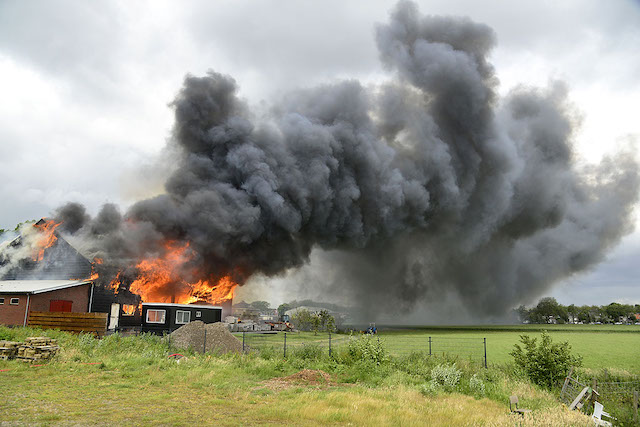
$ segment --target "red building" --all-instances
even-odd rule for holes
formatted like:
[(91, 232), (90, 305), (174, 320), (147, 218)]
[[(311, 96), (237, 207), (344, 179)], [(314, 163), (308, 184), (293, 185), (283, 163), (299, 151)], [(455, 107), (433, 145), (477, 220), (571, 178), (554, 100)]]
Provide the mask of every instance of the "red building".
[(0, 282), (0, 324), (7, 325), (22, 325), (26, 327), (29, 311), (54, 312), (90, 312), (93, 296), (94, 286), (91, 280), (8, 280)]

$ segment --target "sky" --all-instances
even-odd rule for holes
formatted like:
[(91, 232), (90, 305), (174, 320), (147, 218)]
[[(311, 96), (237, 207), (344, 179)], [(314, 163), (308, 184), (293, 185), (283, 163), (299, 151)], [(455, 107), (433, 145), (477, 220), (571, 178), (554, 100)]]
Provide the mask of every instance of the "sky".
[[(23, 220), (44, 217), (66, 201), (82, 202), (92, 214), (109, 201), (124, 206), (162, 191), (162, 171), (155, 166), (161, 158), (174, 119), (170, 105), (186, 74), (203, 75), (209, 69), (232, 75), (238, 83), (241, 96), (258, 108), (284, 96), (287, 92), (341, 79), (354, 79), (373, 84), (384, 79), (388, 72), (380, 64), (374, 38), (375, 23), (386, 21), (394, 2), (374, 1), (181, 1), (99, 1), (0, 1), (0, 228), (8, 228)], [(467, 16), (494, 28), (499, 43), (490, 56), (500, 80), (499, 93), (505, 94), (518, 85), (543, 86), (554, 80), (564, 80), (582, 125), (575, 139), (575, 154), (580, 164), (596, 162), (620, 145), (632, 143), (640, 138), (637, 102), (640, 98), (640, 1), (609, 1), (417, 1), (423, 14)], [(632, 233), (597, 267), (559, 283), (551, 295), (566, 304), (606, 304), (612, 301), (640, 303), (640, 230)], [(238, 298), (269, 300), (275, 304), (291, 299), (291, 284), (314, 280), (304, 269), (273, 279), (256, 278), (241, 289)], [(322, 298), (322, 290), (298, 287), (296, 297)]]

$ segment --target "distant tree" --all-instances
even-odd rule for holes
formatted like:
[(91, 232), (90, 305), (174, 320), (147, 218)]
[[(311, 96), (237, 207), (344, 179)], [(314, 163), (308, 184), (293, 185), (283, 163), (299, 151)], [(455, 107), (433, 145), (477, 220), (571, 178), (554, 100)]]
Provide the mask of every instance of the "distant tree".
[(280, 304), (277, 309), (279, 317), (281, 318), (284, 316), (285, 312), (291, 309), (291, 307), (289, 304), (285, 303), (281, 304)]
[(316, 313), (315, 313), (311, 315), (311, 320), (312, 329), (313, 331), (316, 336), (318, 332), (321, 328), (322, 324), (322, 320), (320, 316)]
[(310, 331), (313, 326), (312, 314), (306, 309), (302, 309), (295, 312), (292, 317), (291, 321), (298, 330), (305, 331)]
[(584, 323), (589, 323), (593, 321), (591, 316), (590, 313), (590, 307), (586, 305), (577, 308), (577, 312), (576, 315), (578, 318), (578, 320)]
[(568, 316), (567, 308), (559, 304), (555, 298), (551, 297), (545, 297), (540, 300), (535, 308), (535, 312), (537, 316), (537, 320), (542, 320), (544, 321), (539, 323), (547, 323), (552, 316), (557, 319), (561, 318), (566, 320)]
[(523, 322), (530, 321), (529, 316), (529, 311), (524, 305), (520, 305), (515, 311), (520, 321)]
[(261, 314), (269, 312), (270, 308), (270, 304), (266, 301), (255, 301), (250, 304), (253, 309), (259, 310)]
[(317, 314), (320, 320), (320, 326), (321, 330), (326, 331), (328, 331), (328, 326), (330, 319), (334, 319), (333, 323), (335, 324), (335, 320), (328, 310), (322, 310)]

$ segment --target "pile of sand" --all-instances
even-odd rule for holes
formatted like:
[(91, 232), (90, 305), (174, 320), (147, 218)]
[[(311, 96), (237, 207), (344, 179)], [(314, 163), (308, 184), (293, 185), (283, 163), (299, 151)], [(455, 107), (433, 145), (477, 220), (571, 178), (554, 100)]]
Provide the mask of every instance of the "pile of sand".
[(172, 345), (179, 348), (188, 349), (190, 348), (198, 352), (215, 352), (219, 353), (238, 352), (242, 352), (242, 342), (232, 335), (224, 324), (220, 322), (206, 325), (201, 321), (193, 321), (181, 327), (169, 335), (168, 339)]

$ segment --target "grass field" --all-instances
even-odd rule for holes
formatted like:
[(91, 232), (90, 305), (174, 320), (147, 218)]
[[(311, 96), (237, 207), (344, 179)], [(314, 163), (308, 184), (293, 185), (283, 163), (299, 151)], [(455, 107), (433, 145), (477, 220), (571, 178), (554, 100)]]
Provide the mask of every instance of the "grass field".
[(404, 347), (410, 345), (416, 340), (426, 341), (425, 337), (432, 336), (435, 342), (440, 338), (465, 338), (464, 344), (469, 345), (468, 340), (477, 344), (475, 352), (479, 353), (484, 351), (482, 341), (483, 337), (487, 339), (487, 363), (502, 364), (512, 361), (510, 354), (521, 335), (540, 336), (541, 330), (546, 330), (554, 341), (567, 341), (572, 347), (573, 351), (583, 357), (583, 367), (591, 369), (622, 369), (640, 375), (640, 326), (608, 325), (526, 325), (492, 326), (416, 328), (410, 329), (385, 329), (379, 334), (387, 343), (391, 351), (398, 351)]
[[(471, 357), (477, 360), (484, 357), (484, 347), (483, 338), (487, 339), (487, 360), (489, 364), (505, 364), (513, 360), (509, 354), (522, 335), (539, 336), (543, 330), (548, 332), (554, 341), (568, 341), (574, 352), (583, 357), (583, 367), (590, 369), (619, 369), (640, 375), (640, 325), (489, 325), (484, 326), (393, 327), (380, 327), (378, 337), (383, 340), (390, 353), (398, 355), (407, 354), (413, 351), (428, 351), (429, 347), (428, 337), (432, 337), (432, 353), (438, 354), (438, 348), (466, 359)], [(326, 333), (287, 333), (287, 347), (293, 348), (302, 344), (315, 344), (328, 348), (328, 338)], [(284, 342), (282, 334), (245, 334), (247, 345), (257, 348), (266, 345), (271, 345), (281, 353)], [(334, 348), (346, 342), (348, 334), (332, 335), (332, 344)], [(236, 334), (240, 339), (243, 334)]]
[[(347, 336), (333, 335), (334, 357), (329, 357), (322, 346), (328, 337), (311, 333), (289, 334), (290, 352), (285, 360), (279, 352), (244, 355), (197, 354), (181, 350), (188, 358), (180, 363), (166, 357), (176, 350), (157, 336), (125, 337), (114, 335), (98, 340), (90, 336), (20, 328), (12, 329), (0, 327), (0, 339), (22, 339), (27, 336), (46, 335), (58, 338), (62, 351), (54, 360), (41, 366), (33, 366), (17, 361), (0, 361), (0, 425), (96, 424), (105, 425), (184, 425), (188, 424), (211, 425), (373, 425), (589, 425), (588, 417), (562, 407), (554, 394), (533, 385), (506, 364), (496, 363), (488, 369), (460, 360), (456, 363), (461, 372), (459, 384), (450, 391), (425, 391), (433, 368), (444, 361), (437, 358), (402, 356), (393, 357), (380, 364), (355, 360), (348, 353)], [(507, 354), (520, 333), (516, 331), (487, 328), (483, 330), (430, 328), (415, 328), (402, 330), (383, 330), (380, 335), (384, 346), (394, 353), (394, 346), (401, 348), (405, 340), (414, 340), (439, 334), (476, 339), (486, 335), (494, 350)], [(621, 339), (638, 339), (636, 334), (593, 331), (589, 333), (554, 330), (554, 338), (568, 336), (578, 344), (582, 333), (586, 342), (616, 336)], [(507, 398), (517, 393), (523, 405), (535, 411), (525, 419), (509, 414)], [(328, 374), (328, 380), (312, 381), (289, 380), (304, 369), (319, 370)], [(607, 367), (614, 368), (630, 364), (623, 352), (611, 351)], [(470, 378), (477, 378), (483, 383), (482, 392), (472, 388)], [(277, 346), (283, 336), (264, 337)], [(294, 350), (306, 348), (322, 349), (319, 353)]]

